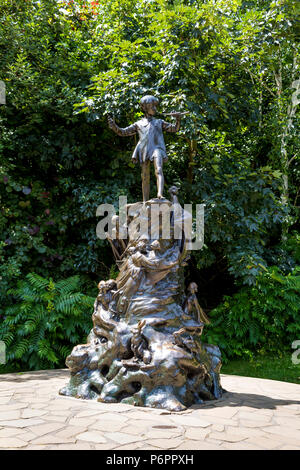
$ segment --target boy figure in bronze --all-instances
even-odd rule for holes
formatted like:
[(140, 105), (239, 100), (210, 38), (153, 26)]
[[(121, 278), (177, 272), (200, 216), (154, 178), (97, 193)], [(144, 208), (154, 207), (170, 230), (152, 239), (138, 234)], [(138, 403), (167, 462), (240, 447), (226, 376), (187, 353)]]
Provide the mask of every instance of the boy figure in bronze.
[(150, 190), (150, 163), (153, 162), (157, 181), (157, 196), (159, 199), (163, 198), (164, 179), (163, 170), (163, 162), (167, 160), (166, 150), (163, 135), (163, 131), (176, 133), (180, 128), (181, 116), (186, 113), (175, 112), (168, 114), (176, 118), (176, 123), (172, 124), (160, 119), (154, 119), (156, 113), (159, 101), (156, 97), (149, 95), (145, 95), (140, 101), (141, 108), (144, 113), (144, 118), (125, 128), (118, 127), (113, 118), (108, 116), (109, 127), (117, 134), (121, 136), (130, 136), (135, 134), (139, 134), (139, 140), (132, 156), (132, 161), (135, 163), (140, 162), (142, 173), (142, 182), (143, 202), (149, 200)]

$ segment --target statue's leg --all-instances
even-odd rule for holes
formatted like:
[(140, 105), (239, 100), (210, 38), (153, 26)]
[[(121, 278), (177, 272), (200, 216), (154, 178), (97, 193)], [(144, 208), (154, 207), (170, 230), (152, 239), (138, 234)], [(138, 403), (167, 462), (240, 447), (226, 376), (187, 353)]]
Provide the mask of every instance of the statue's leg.
[(163, 162), (163, 158), (161, 152), (157, 149), (154, 153), (154, 158), (153, 158), (155, 170), (155, 173), (157, 181), (157, 197), (159, 198), (163, 198), (164, 181), (163, 168), (162, 170)]
[(141, 166), (142, 186), (143, 200), (144, 202), (149, 200), (150, 194), (150, 162), (148, 159), (147, 161), (142, 163)]

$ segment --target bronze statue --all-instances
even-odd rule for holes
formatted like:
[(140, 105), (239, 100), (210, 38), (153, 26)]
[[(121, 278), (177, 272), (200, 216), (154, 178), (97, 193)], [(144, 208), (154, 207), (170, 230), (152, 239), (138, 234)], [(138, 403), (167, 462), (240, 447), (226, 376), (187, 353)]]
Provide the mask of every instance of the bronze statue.
[(188, 294), (184, 307), (184, 312), (188, 314), (192, 314), (194, 312), (196, 313), (198, 321), (204, 324), (209, 324), (210, 322), (208, 318), (203, 310), (200, 305), (197, 298), (196, 293), (198, 291), (198, 287), (196, 283), (194, 282), (193, 282), (189, 284), (188, 289), (189, 294)]
[[(165, 237), (160, 233), (163, 217), (151, 221), (159, 230), (148, 239), (143, 234), (136, 238), (137, 229), (126, 231), (127, 240), (120, 238), (119, 216), (113, 216), (116, 229), (109, 239), (119, 271), (116, 280), (100, 281), (99, 290), (92, 317), (93, 325), (86, 344), (75, 346), (65, 363), (71, 370), (70, 382), (59, 392), (64, 395), (107, 403), (120, 402), (133, 405), (159, 408), (171, 411), (182, 411), (188, 406), (220, 398), (223, 392), (220, 382), (221, 354), (219, 348), (202, 342), (201, 335), (209, 320), (197, 300), (197, 283), (189, 283), (187, 296), (184, 291), (184, 270), (188, 257), (188, 241), (184, 236), (180, 241), (175, 236), (176, 223), (181, 227), (181, 220), (189, 220), (192, 216), (184, 211), (178, 200), (178, 187), (170, 187), (171, 202), (163, 198), (163, 177), (162, 164), (167, 159), (162, 131), (177, 132), (180, 124), (180, 113), (175, 113), (176, 124), (172, 125), (154, 117), (158, 103), (157, 97), (147, 96), (140, 100), (145, 118), (122, 130), (110, 119), (110, 127), (120, 135), (139, 134), (140, 139), (132, 157), (142, 165), (143, 202), (128, 205), (132, 210), (127, 212), (127, 224), (140, 220), (137, 206), (142, 206), (146, 215), (149, 207), (158, 203), (173, 210), (170, 220), (170, 236)], [(157, 178), (158, 200), (149, 201), (150, 161), (154, 162)]]
[(137, 291), (142, 281), (142, 279), (145, 275), (143, 267), (135, 262), (134, 254), (139, 253), (144, 253), (147, 245), (145, 241), (140, 241), (136, 247), (133, 246), (129, 247), (127, 259), (123, 261), (123, 265), (121, 265), (119, 274), (117, 278), (117, 285), (118, 289), (117, 292), (119, 299), (118, 303), (118, 307), (119, 311), (125, 315), (131, 298)]
[(145, 95), (140, 101), (141, 108), (144, 114), (144, 118), (125, 128), (118, 127), (113, 118), (109, 116), (108, 119), (109, 126), (114, 132), (120, 136), (129, 136), (139, 134), (139, 141), (133, 153), (132, 160), (135, 163), (140, 162), (141, 168), (143, 201), (149, 200), (150, 190), (150, 162), (153, 162), (157, 181), (157, 198), (163, 198), (164, 181), (163, 168), (163, 162), (167, 161), (166, 149), (163, 135), (163, 131), (175, 133), (180, 129), (181, 116), (187, 113), (175, 112), (167, 114), (176, 118), (176, 123), (172, 124), (160, 119), (154, 119), (159, 102), (158, 98), (150, 95)]
[(195, 347), (196, 346), (194, 342), (193, 337), (196, 333), (199, 337), (202, 334), (204, 323), (198, 325), (200, 326), (188, 328), (190, 327), (185, 327), (181, 328), (173, 333), (174, 340), (176, 345), (182, 348), (186, 349), (190, 352), (192, 352)]
[(146, 339), (142, 333), (143, 328), (146, 326), (146, 320), (144, 320), (139, 322), (137, 325), (133, 330), (133, 335), (131, 339), (131, 349), (134, 355), (134, 359), (137, 363), (140, 359), (141, 360), (146, 364), (148, 364), (151, 360), (151, 354), (149, 350), (147, 349), (148, 345)]
[(179, 203), (177, 195), (179, 190), (175, 185), (174, 185), (169, 188), (169, 193), (171, 197), (171, 202), (174, 204), (172, 205), (179, 204)]
[(104, 309), (107, 310), (109, 309), (110, 302), (112, 302), (113, 298), (114, 289), (116, 289), (117, 285), (116, 281), (112, 279), (111, 279), (107, 281), (100, 281), (98, 285), (99, 292), (97, 298), (97, 299), (101, 304)]

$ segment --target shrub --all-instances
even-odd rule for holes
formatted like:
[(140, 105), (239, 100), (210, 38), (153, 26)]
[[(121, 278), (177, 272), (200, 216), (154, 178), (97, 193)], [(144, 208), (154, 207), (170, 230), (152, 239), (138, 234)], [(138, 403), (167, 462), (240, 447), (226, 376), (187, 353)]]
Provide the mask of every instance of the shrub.
[(11, 289), (7, 292), (14, 297), (15, 303), (4, 310), (4, 318), (0, 327), (0, 338), (5, 342), (7, 350), (7, 365), (2, 367), (2, 371), (28, 369), (33, 370), (46, 369), (64, 366), (65, 359), (75, 345), (84, 341), (91, 327), (91, 310), (95, 298), (87, 296), (80, 292), (81, 276), (75, 276), (55, 282), (51, 279), (46, 279), (34, 273), (29, 273), (24, 280), (18, 283), (16, 288)]
[(237, 293), (232, 296), (225, 296), (223, 303), (210, 312), (211, 324), (205, 335), (205, 340), (219, 346), (221, 349), (225, 359), (236, 356), (252, 357), (255, 352), (263, 354), (268, 353), (280, 354), (282, 350), (290, 348), (293, 341), (300, 338), (300, 267), (296, 267), (288, 275), (283, 275), (277, 267), (273, 267), (258, 276), (255, 286), (244, 287)]

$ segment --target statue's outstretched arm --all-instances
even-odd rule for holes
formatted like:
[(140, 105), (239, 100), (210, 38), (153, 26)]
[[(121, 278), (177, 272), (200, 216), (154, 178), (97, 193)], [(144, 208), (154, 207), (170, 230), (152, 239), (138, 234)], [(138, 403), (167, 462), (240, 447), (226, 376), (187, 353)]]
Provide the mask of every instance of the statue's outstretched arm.
[(174, 113), (174, 117), (176, 117), (176, 123), (174, 124), (169, 123), (163, 120), (162, 121), (162, 128), (164, 131), (174, 133), (179, 131), (181, 122), (181, 114)]
[(137, 133), (137, 128), (136, 124), (133, 124), (125, 128), (120, 128), (115, 122), (113, 118), (109, 116), (108, 119), (108, 124), (109, 126), (117, 135), (122, 136), (129, 136), (133, 135)]

